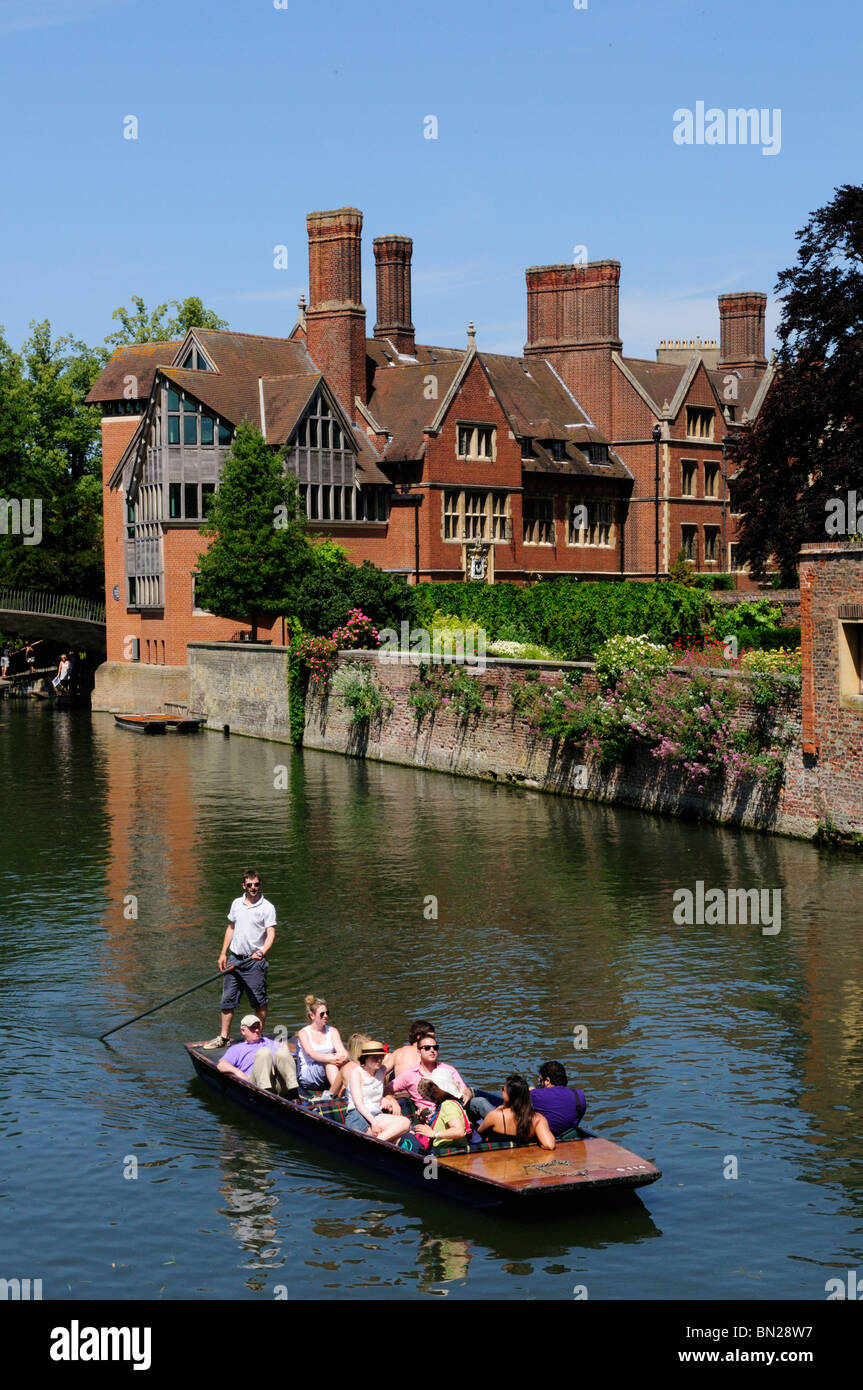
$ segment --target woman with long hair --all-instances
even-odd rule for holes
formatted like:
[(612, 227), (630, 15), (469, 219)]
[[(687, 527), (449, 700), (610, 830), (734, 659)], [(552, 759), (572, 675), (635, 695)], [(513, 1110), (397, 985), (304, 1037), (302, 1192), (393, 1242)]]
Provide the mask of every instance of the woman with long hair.
[(481, 1121), (478, 1127), (478, 1133), (490, 1139), (509, 1138), (524, 1144), (536, 1140), (543, 1148), (551, 1150), (555, 1149), (555, 1141), (546, 1119), (532, 1107), (528, 1082), (518, 1074), (509, 1074), (502, 1088), (502, 1105), (491, 1111)]
[(342, 1065), (335, 1083), (331, 1088), (334, 1097), (339, 1097), (346, 1093), (350, 1076), (359, 1063), (363, 1047), (371, 1040), (368, 1036), (357, 1032), (350, 1036), (347, 1043), (348, 1060)]

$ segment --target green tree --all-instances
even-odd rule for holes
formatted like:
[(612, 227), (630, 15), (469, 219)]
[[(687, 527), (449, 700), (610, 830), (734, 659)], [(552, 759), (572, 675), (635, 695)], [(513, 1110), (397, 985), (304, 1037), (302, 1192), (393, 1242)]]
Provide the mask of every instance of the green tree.
[(203, 534), (214, 538), (209, 551), (199, 557), (199, 577), (196, 589), (199, 604), (220, 615), (250, 622), (255, 636), (259, 617), (291, 614), (295, 611), (297, 589), (312, 563), (312, 549), (306, 537), (295, 477), (285, 472), (282, 457), (265, 442), (259, 428), (245, 420), (238, 428), (231, 449), (223, 465), (219, 488), (214, 498)]
[[(161, 341), (184, 337), (189, 328), (227, 329), (228, 323), (204, 306), (199, 296), (189, 296), (181, 302), (175, 300), (158, 305), (150, 312), (140, 296), (133, 295), (131, 307), (120, 306), (111, 317), (118, 321), (120, 326), (106, 338), (106, 343), (117, 346), (139, 343)], [(168, 316), (169, 307), (177, 311), (173, 316)]]
[[(827, 503), (861, 487), (863, 448), (863, 186), (843, 185), (830, 203), (816, 211), (796, 237), (800, 243), (796, 265), (780, 273), (776, 287), (783, 303), (776, 378), (753, 426), (741, 432), (730, 448), (729, 459), (740, 468), (733, 486), (734, 508), (743, 512), (740, 553), (756, 576), (762, 577), (772, 556), (777, 558), (784, 582), (793, 583), (800, 543), (828, 539)], [(856, 530), (856, 517), (847, 517), (847, 533)]]
[(30, 528), (29, 535), (0, 535), (0, 584), (68, 593), (97, 599), (103, 592), (100, 426), (100, 410), (85, 404), (85, 396), (101, 366), (101, 355), (70, 337), (54, 339), (48, 322), (31, 325), (31, 334), (20, 354), (13, 353), (0, 334), (0, 498), (16, 499), (23, 512), (26, 499)]

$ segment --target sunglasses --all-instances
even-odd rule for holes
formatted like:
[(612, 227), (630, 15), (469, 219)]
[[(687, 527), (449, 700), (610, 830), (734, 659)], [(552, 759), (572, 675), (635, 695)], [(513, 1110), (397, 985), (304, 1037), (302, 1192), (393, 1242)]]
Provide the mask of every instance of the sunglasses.
[(247, 890), (255, 891), (260, 889), (260, 883), (248, 883), (244, 885)]
[(439, 1045), (435, 1044), (433, 1045), (427, 1045), (421, 1046), (419, 1050), (424, 1051), (432, 1051), (437, 1052), (440, 1050)]
[(259, 1022), (258, 1024), (246, 1025), (248, 1031), (261, 1031), (262, 1026)]

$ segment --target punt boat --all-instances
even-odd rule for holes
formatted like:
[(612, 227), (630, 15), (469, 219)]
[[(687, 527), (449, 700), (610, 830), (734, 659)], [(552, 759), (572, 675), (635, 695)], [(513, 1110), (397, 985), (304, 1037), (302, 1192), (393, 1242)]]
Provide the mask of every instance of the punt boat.
[(429, 1164), (430, 1153), (417, 1155), (348, 1128), (343, 1125), (344, 1101), (308, 1099), (292, 1102), (218, 1070), (216, 1057), (198, 1044), (185, 1044), (198, 1076), (212, 1087), (236, 1103), (280, 1127), (388, 1177), (394, 1177), (432, 1193), (477, 1207), (507, 1207), (523, 1213), (586, 1194), (618, 1194), (655, 1182), (662, 1171), (634, 1153), (583, 1128), (569, 1132), (573, 1137), (559, 1140), (553, 1152), (534, 1143), (523, 1145), (504, 1139), (473, 1144), (467, 1149), (447, 1146), (434, 1152), (435, 1166)]
[(197, 732), (205, 722), (205, 717), (172, 716), (157, 714), (114, 714), (115, 722), (120, 727), (148, 734), (161, 734), (169, 731), (186, 734)]

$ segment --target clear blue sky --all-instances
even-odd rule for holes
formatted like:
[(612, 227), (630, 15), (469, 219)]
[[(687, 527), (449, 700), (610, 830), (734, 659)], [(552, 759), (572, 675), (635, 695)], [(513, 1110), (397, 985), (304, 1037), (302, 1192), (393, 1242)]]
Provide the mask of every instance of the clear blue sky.
[[(461, 344), (471, 317), (482, 349), (519, 353), (525, 337), (525, 266), (573, 260), (573, 247), (585, 245), (590, 259), (621, 260), (621, 329), (626, 353), (651, 357), (661, 336), (718, 336), (716, 294), (758, 288), (772, 294), (768, 328), (777, 320), (772, 297), (777, 271), (795, 259), (795, 232), (842, 182), (860, 182), (862, 16), (855, 0), (813, 4), (798, 0), (595, 0), (577, 11), (570, 0), (289, 0), (287, 9), (257, 0), (0, 0), (0, 127), (3, 131), (0, 322), (17, 348), (35, 318), (96, 344), (112, 329), (111, 312), (137, 292), (150, 304), (195, 293), (240, 331), (287, 334), (307, 282), (306, 211), (352, 204), (365, 212), (363, 272), (369, 334), (374, 322), (373, 236), (396, 231), (414, 237), (414, 320), (420, 342)], [(705, 106), (781, 109), (781, 152), (764, 156), (759, 145), (678, 145), (673, 141), (674, 111)], [(288, 270), (273, 269), (273, 247), (288, 246)], [(124, 117), (137, 116), (138, 140), (123, 139)], [(424, 139), (424, 118), (438, 119), (438, 140)]]

